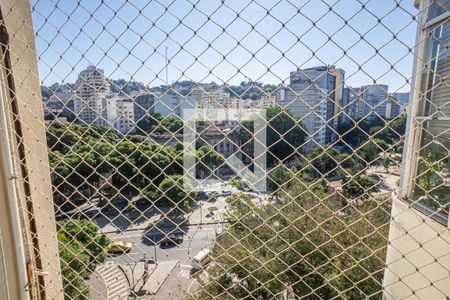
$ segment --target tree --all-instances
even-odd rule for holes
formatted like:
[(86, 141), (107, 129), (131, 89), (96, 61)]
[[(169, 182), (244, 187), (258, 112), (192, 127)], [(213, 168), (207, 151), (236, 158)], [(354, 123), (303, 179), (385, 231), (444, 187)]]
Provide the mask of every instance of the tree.
[[(78, 125), (70, 125), (54, 122), (48, 129), (47, 141), (50, 147), (49, 158), (56, 205), (63, 210), (71, 209), (86, 201), (97, 192), (101, 182), (100, 178), (112, 178), (112, 192), (123, 198), (129, 198), (139, 194), (141, 190), (154, 191), (160, 182), (169, 175), (181, 174), (183, 162), (183, 144), (178, 144), (174, 147), (159, 145), (151, 142), (144, 136), (132, 136), (119, 139), (116, 130), (102, 126), (83, 127)], [(212, 158), (212, 153), (207, 156)]]
[(64, 221), (57, 223), (59, 247), (59, 253), (61, 261), (61, 266), (63, 281), (64, 292), (67, 299), (89, 299), (89, 288), (86, 281), (95, 268), (95, 264), (103, 263), (106, 257), (105, 253), (105, 249), (109, 242), (107, 236), (100, 232), (99, 227), (91, 221), (85, 220), (78, 220), (71, 219)]
[(288, 110), (283, 109), (279, 107), (269, 107), (266, 111), (266, 117), (268, 121), (267, 136), (267, 146), (269, 150), (268, 160), (270, 165), (277, 161), (283, 161), (294, 153), (298, 152), (298, 148), (304, 143), (307, 133), (305, 127), (298, 117), (295, 116)]
[(148, 115), (141, 119), (137, 124), (138, 134), (145, 135), (151, 133), (156, 134), (177, 133), (181, 133), (181, 129), (183, 128), (183, 122), (180, 118), (165, 117), (159, 113), (153, 113), (155, 114)]
[(419, 181), (420, 187), (426, 191), (430, 191), (433, 187), (441, 185), (443, 182), (443, 177), (437, 174), (442, 171), (444, 166), (448, 159), (444, 159), (445, 156), (436, 152), (432, 151), (428, 151), (428, 153), (424, 156), (420, 156), (419, 161), (419, 171), (420, 169), (419, 176), (420, 180)]
[[(382, 294), (382, 282), (386, 249), (386, 241), (390, 216), (386, 207), (372, 202), (366, 202), (356, 209), (348, 208), (349, 214), (343, 218), (334, 212), (341, 209), (340, 202), (333, 195), (314, 192), (303, 184), (295, 182), (289, 190), (284, 190), (279, 193), (279, 201), (265, 204), (256, 203), (246, 194), (234, 194), (228, 197), (229, 213), (227, 218), (230, 223), (225, 232), (218, 236), (212, 255), (214, 263), (207, 269), (209, 281), (202, 281), (196, 299), (209, 299), (217, 297), (235, 299), (273, 299), (281, 295), (287, 286), (297, 298), (332, 299), (336, 298), (355, 299), (380, 298)], [(369, 234), (375, 225), (378, 229), (376, 234)]]
[(352, 178), (348, 178), (344, 181), (343, 186), (343, 192), (344, 196), (352, 198), (358, 198), (362, 196), (367, 196), (371, 193), (379, 191), (379, 181), (369, 176), (363, 175), (357, 175)]
[[(295, 158), (294, 154), (298, 152), (300, 146), (302, 146), (308, 133), (307, 132), (306, 128), (299, 118), (294, 115), (290, 111), (277, 106), (278, 107), (270, 107), (266, 109), (267, 131), (266, 130), (267, 137), (266, 144), (268, 148), (267, 159), (269, 165), (273, 165), (279, 162), (284, 162), (288, 159), (293, 159)], [(241, 144), (251, 144), (252, 136), (254, 132), (254, 125), (253, 121), (243, 121), (240, 133)]]
[(385, 168), (385, 172), (387, 173), (389, 172), (389, 168), (390, 164), (392, 161), (390, 157), (388, 156), (390, 155), (386, 155), (383, 160), (383, 167)]
[(196, 156), (199, 161), (198, 165), (197, 170), (202, 170), (206, 176), (207, 176), (214, 172), (223, 164), (225, 160), (222, 155), (221, 155), (210, 146), (208, 145), (204, 145), (195, 151)]
[(281, 164), (282, 165), (279, 165), (268, 173), (268, 178), (267, 182), (268, 188), (271, 191), (277, 191), (281, 188), (287, 188), (290, 186), (291, 182), (290, 182), (294, 176), (294, 173), (285, 166)]
[(342, 141), (349, 145), (354, 147), (368, 139), (367, 131), (368, 133), (369, 124), (366, 120), (362, 120), (357, 123), (357, 120), (350, 120), (350, 121), (342, 123), (338, 125), (337, 130), (338, 134), (342, 136)]
[(69, 219), (57, 223), (57, 232), (67, 237), (68, 241), (75, 241), (79, 243), (84, 247), (87, 252), (89, 256), (89, 263), (91, 266), (96, 264), (101, 263), (105, 260), (106, 256), (105, 249), (110, 242), (108, 238), (105, 234), (101, 233), (99, 228), (96, 224), (89, 220), (83, 219), (78, 220), (74, 219)]
[(378, 158), (380, 152), (383, 151), (387, 150), (389, 147), (385, 141), (381, 139), (375, 139), (372, 139), (359, 149), (358, 149), (357, 153), (363, 161), (365, 163), (369, 163), (373, 162), (376, 158)]
[(313, 173), (319, 173), (319, 176), (327, 176), (331, 174), (336, 169), (337, 165), (337, 158), (339, 154), (337, 150), (326, 145), (324, 145), (324, 148), (320, 147), (317, 147), (310, 151), (308, 154), (309, 159), (313, 167), (312, 169)]
[(229, 184), (234, 187), (239, 188), (243, 186), (244, 185), (244, 181), (236, 178), (232, 180), (231, 180)]
[(90, 270), (86, 267), (89, 263), (89, 257), (85, 252), (81, 244), (75, 241), (71, 242), (64, 234), (58, 232), (59, 254), (61, 262), (61, 271), (63, 282), (64, 293), (65, 299), (89, 299), (90, 289), (85, 280), (90, 274)]
[(394, 120), (385, 120), (378, 118), (368, 121), (367, 119), (359, 120), (352, 120), (339, 124), (337, 130), (338, 134), (342, 136), (343, 141), (353, 147), (360, 145), (370, 138), (373, 139), (379, 139), (384, 140), (387, 144), (391, 144), (401, 140), (405, 133), (406, 121), (406, 114), (403, 114)]
[(192, 189), (190, 185), (185, 183), (182, 176), (178, 175), (173, 175), (164, 179), (159, 185), (159, 198), (164, 201), (170, 205), (174, 205), (182, 209), (187, 209), (190, 203), (195, 197), (196, 193)]

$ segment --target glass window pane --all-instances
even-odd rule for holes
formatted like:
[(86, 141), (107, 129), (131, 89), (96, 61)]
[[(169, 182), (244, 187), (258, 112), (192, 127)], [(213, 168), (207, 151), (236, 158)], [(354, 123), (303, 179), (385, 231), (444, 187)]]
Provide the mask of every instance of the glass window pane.
[(428, 11), (428, 15), (427, 20), (429, 21), (437, 17), (450, 10), (450, 0), (435, 0), (437, 1), (433, 1)]
[(446, 21), (431, 31), (427, 41), (426, 50), (426, 57), (425, 61), (426, 65), (423, 72), (423, 85), (422, 87), (424, 95), (421, 110), (418, 115), (431, 116), (438, 118), (450, 116), (450, 106), (449, 102), (450, 92), (450, 81), (448, 77), (450, 70), (450, 59), (448, 47), (450, 36), (450, 22)]
[(448, 216), (450, 199), (450, 162), (449, 158), (450, 142), (450, 127), (448, 121), (438, 121), (434, 120), (424, 122), (423, 127), (421, 146), (419, 150), (418, 166), (415, 180), (415, 184), (413, 196), (413, 200), (433, 210), (442, 212), (442, 216)]

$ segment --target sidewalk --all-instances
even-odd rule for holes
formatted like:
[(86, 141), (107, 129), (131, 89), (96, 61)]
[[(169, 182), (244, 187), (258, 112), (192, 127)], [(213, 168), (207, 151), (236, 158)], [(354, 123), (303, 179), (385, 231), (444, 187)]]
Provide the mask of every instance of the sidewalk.
[(200, 207), (197, 208), (189, 214), (189, 222), (191, 225), (206, 224), (215, 224), (220, 223), (225, 221), (224, 215), (226, 211), (226, 197), (217, 197), (217, 201), (200, 201), (199, 203)]
[[(150, 210), (143, 215), (138, 212), (130, 212), (115, 217), (113, 221), (104, 216), (101, 216), (95, 219), (96, 222), (104, 233), (116, 233), (124, 231), (142, 231), (153, 224), (163, 220), (164, 214), (168, 212), (170, 208), (159, 208), (160, 212), (156, 213)], [(216, 224), (224, 222), (224, 214), (226, 210), (226, 197), (218, 197), (216, 201), (200, 201), (196, 203), (200, 205), (188, 214), (189, 226), (204, 224)]]
[(157, 264), (156, 268), (144, 284), (143, 289), (147, 294), (156, 294), (162, 285), (171, 273), (172, 271), (178, 263), (178, 260), (173, 260), (171, 261), (164, 261)]
[(146, 294), (156, 294), (161, 287), (169, 276), (173, 270), (177, 265), (179, 261), (177, 260), (173, 260), (169, 261), (163, 261), (156, 264), (149, 264), (146, 266), (144, 262), (138, 262), (133, 265), (125, 265), (121, 266), (122, 271), (126, 274), (129, 283), (134, 294), (138, 296), (142, 296)]

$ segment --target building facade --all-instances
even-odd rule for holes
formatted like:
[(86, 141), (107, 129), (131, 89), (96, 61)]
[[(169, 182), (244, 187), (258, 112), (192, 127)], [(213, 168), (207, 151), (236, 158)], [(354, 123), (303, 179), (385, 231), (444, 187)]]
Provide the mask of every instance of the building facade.
[(450, 73), (450, 57), (447, 47), (450, 41), (450, 1), (446, 0), (435, 1), (421, 0), (416, 2), (419, 12), (415, 57), (414, 75), (411, 90), (411, 100), (409, 105), (399, 191), (393, 198), (386, 261), (383, 283), (384, 299), (447, 299), (450, 294), (450, 237), (449, 233), (450, 173), (450, 87), (443, 83)]
[(146, 115), (155, 113), (154, 112), (155, 96), (153, 93), (147, 92), (132, 92), (130, 95), (134, 102), (134, 119), (135, 123), (137, 123), (145, 117)]
[(400, 109), (400, 113), (406, 111), (410, 100), (410, 93), (408, 92), (393, 92), (395, 93), (391, 93), (391, 95), (394, 100), (399, 107)]
[(386, 118), (386, 105), (389, 100), (388, 93), (388, 85), (382, 84), (375, 84), (371, 85), (362, 86), (360, 92), (362, 100), (362, 113), (361, 118), (366, 118), (370, 121), (374, 120), (378, 118)]
[(74, 98), (74, 112), (77, 116), (80, 122), (84, 124), (101, 125), (107, 125), (107, 96), (110, 95), (110, 85), (109, 81), (106, 77), (103, 70), (90, 65), (80, 73), (76, 82), (76, 90)]
[(344, 88), (342, 102), (341, 103), (342, 112), (340, 116), (340, 123), (348, 122), (361, 119), (363, 115), (363, 102), (360, 95), (360, 88), (347, 87), (349, 88)]
[(134, 112), (135, 106), (133, 98), (127, 95), (123, 94), (119, 94), (108, 98), (107, 117), (108, 125), (114, 128), (119, 132), (123, 134), (134, 133), (136, 128), (134, 120)]
[(323, 144), (332, 142), (335, 138), (334, 129), (336, 128), (338, 115), (340, 111), (339, 107), (342, 100), (344, 89), (343, 85), (345, 72), (332, 66), (321, 66), (305, 69), (300, 69), (290, 73), (290, 84), (283, 93), (278, 93), (278, 98), (277, 102), (283, 103), (285, 108), (289, 109), (296, 115), (301, 118), (309, 131), (311, 140), (306, 148), (313, 147), (315, 143)]
[(158, 113), (162, 115), (167, 117), (178, 118), (182, 118), (183, 110), (186, 109), (194, 109), (196, 106), (196, 98), (191, 95), (183, 96), (179, 94), (163, 94), (165, 95), (156, 96), (155, 99), (154, 109), (154, 113)]

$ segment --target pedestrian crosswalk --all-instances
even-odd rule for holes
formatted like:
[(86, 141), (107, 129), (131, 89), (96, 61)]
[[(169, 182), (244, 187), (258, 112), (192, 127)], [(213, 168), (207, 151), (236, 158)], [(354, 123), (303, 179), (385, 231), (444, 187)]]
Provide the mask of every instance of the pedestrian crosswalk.
[(109, 263), (98, 267), (95, 271), (103, 280), (106, 287), (106, 300), (121, 300), (128, 299), (129, 291), (129, 287), (128, 282), (124, 274), (117, 264), (113, 263)]

